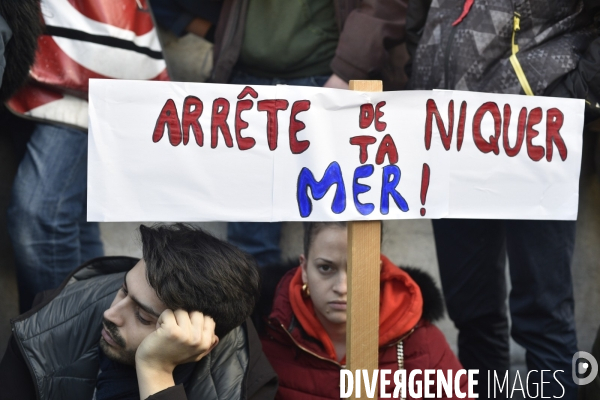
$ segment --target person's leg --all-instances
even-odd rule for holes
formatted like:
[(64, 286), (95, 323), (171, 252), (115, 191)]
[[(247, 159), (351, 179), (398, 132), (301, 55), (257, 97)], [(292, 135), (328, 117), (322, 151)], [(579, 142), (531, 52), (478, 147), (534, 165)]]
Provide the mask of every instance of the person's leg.
[(86, 257), (102, 255), (102, 249), (97, 228), (91, 228), (85, 239), (86, 249), (81, 249), (80, 232), (80, 224), (85, 224), (85, 201), (87, 177), (87, 133), (74, 129), (39, 123), (36, 127), (28, 144), (26, 153), (19, 166), (13, 187), (8, 212), (8, 229), (15, 253), (21, 313), (30, 307), (36, 293), (58, 286), (67, 275), (82, 262), (82, 252)]
[[(263, 266), (281, 263), (281, 252), (279, 244), (280, 240), (282, 224), (276, 223), (230, 222), (228, 225), (227, 237), (229, 242), (235, 245), (244, 251), (254, 256), (259, 265)], [(284, 84), (302, 86), (322, 86), (328, 78), (320, 76), (292, 79), (274, 79), (257, 77), (241, 72), (234, 73), (230, 82), (231, 84), (250, 85), (261, 85)]]
[(281, 262), (281, 252), (279, 244), (282, 224), (277, 223), (229, 222), (227, 232), (228, 241), (254, 257), (260, 266), (274, 265)]
[[(487, 398), (487, 371), (495, 371), (502, 380), (510, 365), (509, 348), (508, 323), (506, 304), (505, 249), (503, 221), (485, 220), (433, 220), (437, 255), (445, 300), (449, 315), (459, 331), (458, 342), (460, 361), (466, 369), (479, 369), (477, 390), (481, 399)], [(499, 391), (496, 398), (501, 398)]]
[[(100, 225), (96, 222), (86, 222), (86, 216), (84, 213), (82, 220), (79, 221), (80, 256), (80, 264), (84, 263), (95, 258), (104, 256), (104, 251), (103, 244), (100, 233)], [(86, 203), (84, 200), (84, 206)]]
[[(574, 317), (574, 302), (571, 269), (571, 264), (575, 240), (575, 221), (507, 221), (507, 242), (512, 288), (509, 299), (512, 322), (511, 334), (515, 341), (526, 349), (526, 362), (529, 370), (550, 370), (544, 377), (544, 396), (561, 398), (567, 400), (576, 399), (577, 387), (571, 378), (571, 363), (573, 355), (578, 351)], [(557, 369), (565, 372), (555, 374), (562, 384), (557, 383), (552, 375)], [(531, 395), (534, 396), (535, 387), (531, 387)], [(540, 383), (539, 375), (535, 382)]]

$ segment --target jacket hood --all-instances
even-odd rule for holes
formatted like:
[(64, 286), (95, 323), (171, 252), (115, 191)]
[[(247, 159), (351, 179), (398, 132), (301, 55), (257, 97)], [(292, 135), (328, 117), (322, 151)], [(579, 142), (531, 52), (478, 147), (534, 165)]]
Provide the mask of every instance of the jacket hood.
[[(381, 282), (380, 291), (381, 295), (380, 308), (380, 330), (379, 345), (384, 346), (394, 342), (406, 334), (417, 325), (422, 318), (429, 320), (435, 320), (443, 315), (443, 305), (440, 294), (430, 276), (425, 273), (415, 269), (400, 269), (386, 257), (382, 255)], [(332, 343), (317, 318), (311, 301), (302, 297), (301, 292), (302, 281), (300, 268), (296, 267), (286, 273), (277, 288), (274, 299), (273, 308), (270, 316), (271, 324), (282, 325), (296, 342), (300, 343), (310, 351), (335, 359), (335, 354)], [(302, 330), (296, 330), (298, 326), (302, 326)]]

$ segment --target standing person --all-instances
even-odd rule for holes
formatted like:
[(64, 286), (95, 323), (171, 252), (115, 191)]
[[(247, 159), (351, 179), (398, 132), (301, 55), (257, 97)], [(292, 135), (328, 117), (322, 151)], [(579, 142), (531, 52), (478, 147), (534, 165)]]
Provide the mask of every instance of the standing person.
[[(577, 350), (571, 265), (575, 239), (575, 221), (481, 220), (434, 220), (433, 225), (442, 284), (449, 314), (459, 331), (459, 357), (465, 368), (482, 370), (479, 395), (486, 399), (487, 371), (496, 371), (502, 380), (510, 365), (505, 268), (508, 255), (511, 287), (508, 304), (512, 324), (510, 332), (515, 341), (526, 349), (526, 362), (529, 370), (543, 371), (544, 396), (575, 400), (577, 388), (571, 378), (571, 358)], [(445, 1), (410, 1), (407, 17), (407, 47), (411, 56), (409, 89), (451, 89), (484, 92), (584, 98), (591, 101), (600, 91), (600, 40), (590, 23), (591, 10), (585, 10), (582, 2), (574, 0), (506, 0), (498, 1), (449, 0)], [(541, 379), (528, 382), (533, 396)]]
[(88, 83), (89, 78), (107, 78), (161, 80), (167, 80), (166, 68), (150, 14), (143, 0), (88, 0), (73, 2), (58, 0), (42, 0), (41, 15), (44, 19), (45, 33), (39, 38), (36, 60), (31, 70), (29, 83), (8, 101), (7, 106), (13, 113), (36, 121), (25, 155), (19, 166), (13, 186), (8, 213), (8, 230), (14, 248), (21, 313), (29, 309), (36, 293), (58, 286), (69, 273), (83, 262), (102, 255), (103, 250), (98, 223), (86, 222)]
[[(311, 399), (331, 399), (340, 397), (340, 371), (346, 363), (347, 241), (346, 223), (334, 222), (326, 223), (305, 223), (304, 252), (300, 257), (300, 266), (289, 271), (281, 280), (277, 288), (266, 332), (262, 339), (264, 351), (279, 377), (280, 387), (276, 398), (288, 400)], [(403, 270), (381, 255), (381, 288), (379, 340), (379, 370), (389, 369), (393, 374), (400, 369), (405, 369), (407, 377), (415, 370), (437, 369), (454, 377), (462, 367), (450, 348), (443, 334), (432, 322), (443, 315), (443, 305), (440, 294), (429, 276), (416, 270)], [(468, 390), (466, 376), (461, 376), (459, 390), (467, 396)], [(395, 389), (394, 379), (390, 378), (391, 382), (386, 386), (386, 393), (391, 397)], [(456, 399), (456, 389), (449, 395), (444, 390), (441, 399)], [(414, 387), (424, 387), (422, 375), (417, 374)], [(437, 382), (434, 378), (430, 393), (438, 393)]]
[[(348, 88), (347, 80), (378, 76), (386, 56), (379, 44), (387, 40), (395, 32), (403, 28), (405, 7), (390, 7), (384, 2), (368, 0), (360, 7), (368, 9), (368, 13), (359, 12), (357, 0), (311, 0), (307, 1), (251, 0), (222, 0), (219, 21), (215, 22), (215, 2), (191, 0), (151, 0), (157, 23), (179, 35), (187, 31), (210, 39), (214, 36), (214, 65), (211, 82), (246, 85), (273, 85), (278, 84)], [(281, 223), (235, 223), (228, 223), (228, 240), (254, 256), (261, 265), (280, 263), (281, 252), (279, 246)], [(344, 28), (347, 20), (352, 22), (353, 27), (349, 32)]]

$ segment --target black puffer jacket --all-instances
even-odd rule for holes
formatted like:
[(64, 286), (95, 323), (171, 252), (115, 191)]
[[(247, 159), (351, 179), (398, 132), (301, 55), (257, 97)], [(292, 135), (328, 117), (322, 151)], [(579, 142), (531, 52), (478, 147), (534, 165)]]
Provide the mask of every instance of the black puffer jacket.
[[(124, 273), (134, 266), (138, 260), (127, 257), (103, 257), (89, 262), (72, 274), (59, 289), (31, 311), (13, 320), (13, 336), (7, 352), (0, 365), (0, 399), (92, 399), (99, 368), (98, 347), (103, 312), (109, 307), (116, 293), (122, 285)], [(172, 388), (166, 396), (151, 396), (151, 398), (186, 399), (272, 399), (277, 389), (276, 376), (262, 352), (259, 340), (250, 321), (221, 338), (218, 345), (205, 357), (197, 363), (185, 394), (181, 387)]]
[(462, 21), (457, 21), (463, 12), (466, 0), (434, 0), (430, 1), (412, 0), (408, 4), (407, 25), (407, 45), (412, 61), (407, 70), (410, 77), (409, 85), (410, 89), (449, 89), (496, 93), (525, 94), (524, 90), (510, 61), (513, 50), (512, 44), (515, 27), (519, 27), (514, 36), (518, 49), (516, 55), (534, 95), (582, 98), (587, 100), (588, 111), (600, 110), (600, 105), (597, 100), (600, 96), (600, 40), (597, 27), (593, 22), (593, 18), (600, 10), (597, 1), (567, 0), (476, 0)]

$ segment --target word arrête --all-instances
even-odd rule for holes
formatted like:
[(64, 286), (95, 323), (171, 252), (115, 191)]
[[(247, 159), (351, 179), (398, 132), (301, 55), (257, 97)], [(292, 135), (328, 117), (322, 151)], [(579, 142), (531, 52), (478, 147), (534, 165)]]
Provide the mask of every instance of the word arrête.
[[(198, 146), (204, 147), (204, 131), (199, 121), (204, 109), (204, 103), (196, 96), (187, 96), (184, 100), (181, 120), (176, 105), (172, 99), (168, 99), (161, 110), (153, 132), (152, 139), (154, 143), (159, 142), (167, 129), (170, 145), (175, 146), (188, 144), (191, 129)], [(210, 128), (211, 148), (217, 148), (219, 141), (219, 131), (227, 147), (233, 147), (233, 139), (230, 126), (227, 121), (231, 107), (229, 100), (225, 98), (218, 98), (213, 101), (212, 107)], [(254, 101), (244, 98), (248, 96), (257, 99), (258, 93), (252, 88), (248, 86), (240, 92), (235, 109), (234, 131), (237, 148), (242, 151), (252, 149), (256, 143), (255, 138), (242, 136), (242, 131), (250, 125), (242, 117), (242, 112), (250, 110), (254, 107)], [(281, 99), (270, 99), (257, 101), (257, 110), (266, 113), (267, 122), (266, 130), (268, 146), (271, 151), (276, 150), (278, 143), (278, 112), (287, 110), (289, 106), (289, 101)], [(289, 128), (289, 137), (290, 149), (293, 154), (301, 154), (310, 147), (310, 140), (297, 140), (297, 133), (306, 128), (305, 124), (297, 119), (299, 113), (308, 111), (310, 107), (310, 100), (299, 100), (292, 104)]]

